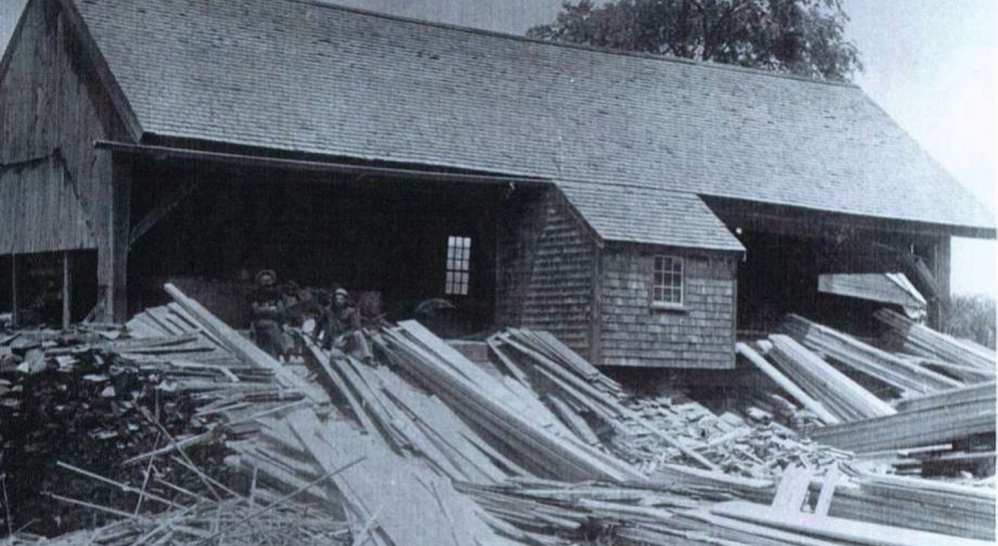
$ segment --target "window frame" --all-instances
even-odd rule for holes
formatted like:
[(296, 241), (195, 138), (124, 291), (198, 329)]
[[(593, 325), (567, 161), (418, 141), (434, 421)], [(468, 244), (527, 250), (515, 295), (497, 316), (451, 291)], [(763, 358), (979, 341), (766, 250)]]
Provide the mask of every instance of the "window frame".
[(444, 283), (444, 295), (450, 297), (468, 297), (471, 292), (471, 261), (472, 237), (461, 235), (447, 235)]
[[(684, 310), (686, 306), (686, 260), (684, 256), (673, 254), (654, 254), (652, 257), (651, 272), (651, 280), (649, 293), (650, 303), (650, 307), (655, 310)], [(664, 273), (669, 272), (675, 276), (676, 272), (674, 269), (664, 270), (666, 269), (659, 270), (658, 263), (660, 259), (667, 260), (671, 260), (679, 265), (678, 275), (679, 279), (678, 286), (679, 301), (663, 301), (656, 298), (659, 287), (671, 291), (678, 287), (670, 285), (661, 285), (657, 283), (657, 278), (660, 272)]]

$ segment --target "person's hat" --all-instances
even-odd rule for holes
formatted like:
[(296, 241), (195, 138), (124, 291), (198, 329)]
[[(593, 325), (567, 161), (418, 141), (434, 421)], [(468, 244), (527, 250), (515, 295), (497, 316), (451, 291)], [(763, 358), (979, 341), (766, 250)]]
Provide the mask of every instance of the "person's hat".
[(345, 298), (349, 295), (347, 290), (343, 288), (338, 288), (334, 291), (334, 295), (343, 295)]
[(276, 274), (273, 270), (265, 269), (258, 272), (255, 277), (256, 284), (263, 284), (266, 278), (270, 278), (272, 282), (276, 282), (277, 278)]

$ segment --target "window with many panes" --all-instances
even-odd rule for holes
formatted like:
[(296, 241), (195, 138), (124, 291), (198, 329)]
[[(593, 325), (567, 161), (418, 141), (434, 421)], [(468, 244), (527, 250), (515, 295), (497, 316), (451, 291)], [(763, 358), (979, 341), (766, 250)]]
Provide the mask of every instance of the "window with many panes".
[(470, 262), (471, 237), (448, 236), (445, 290), (445, 295), (467, 295), (469, 290)]
[(652, 301), (653, 305), (659, 307), (682, 307), (684, 300), (684, 262), (680, 256), (654, 256), (654, 271)]

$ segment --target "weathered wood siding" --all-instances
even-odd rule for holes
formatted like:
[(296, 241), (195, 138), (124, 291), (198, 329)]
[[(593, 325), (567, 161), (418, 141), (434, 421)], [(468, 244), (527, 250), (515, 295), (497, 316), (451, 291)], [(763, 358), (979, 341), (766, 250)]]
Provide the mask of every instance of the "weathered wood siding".
[[(56, 0), (30, 0), (23, 21), (12, 37), (7, 56), (0, 68), (0, 164), (9, 167), (59, 155), (64, 162), (68, 180), (80, 202), (98, 246), (99, 255), (98, 276), (102, 291), (107, 291), (115, 272), (111, 249), (111, 233), (115, 218), (112, 195), (112, 161), (109, 153), (94, 149), (95, 140), (130, 140), (122, 122), (115, 112), (109, 95), (99, 82), (93, 64), (83, 53), (82, 41), (75, 32), (68, 16)], [(71, 200), (65, 200), (58, 206), (38, 211), (30, 220), (42, 227), (54, 226), (73, 216)]]
[[(602, 364), (609, 366), (725, 369), (734, 367), (736, 287), (737, 261), (731, 254), (703, 252), (611, 243), (602, 249), (602, 269), (601, 342)], [(676, 255), (685, 258), (685, 291), (683, 308), (675, 310), (652, 309), (652, 294), (654, 255)]]
[[(14, 254), (89, 249), (96, 249), (96, 243), (88, 224), (88, 215), (84, 210), (60, 160), (54, 156), (8, 168), (0, 168), (0, 254)], [(42, 223), (37, 220), (47, 216), (51, 210), (61, 210), (61, 216), (56, 223)]]
[(581, 355), (589, 357), (593, 306), (593, 277), (597, 244), (588, 230), (572, 213), (569, 206), (554, 189), (536, 194), (520, 195), (507, 204), (498, 235), (497, 320), (499, 325), (518, 326), (548, 330)]

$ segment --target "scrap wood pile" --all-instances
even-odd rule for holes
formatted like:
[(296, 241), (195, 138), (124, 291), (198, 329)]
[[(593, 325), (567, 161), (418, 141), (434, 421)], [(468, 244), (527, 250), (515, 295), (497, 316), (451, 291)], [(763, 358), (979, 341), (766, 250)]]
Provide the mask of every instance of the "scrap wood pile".
[[(349, 530), (343, 521), (287, 498), (264, 501), (254, 483), (248, 494), (244, 495), (202, 476), (207, 483), (193, 490), (169, 484), (174, 494), (169, 499), (144, 488), (134, 490), (135, 496), (152, 505), (158, 505), (159, 510), (135, 512), (115, 509), (89, 502), (74, 500), (68, 501), (117, 518), (111, 523), (65, 534), (53, 539), (18, 534), (11, 544), (43, 544), (57, 546), (126, 546), (140, 544), (214, 544), (223, 535), (227, 542), (235, 544), (304, 545), (349, 544)], [(95, 482), (131, 489), (127, 486), (98, 475), (90, 474)], [(65, 502), (69, 499), (53, 494), (53, 500)], [(163, 480), (158, 476), (152, 480)]]
[[(737, 351), (811, 414), (817, 415), (825, 426), (806, 429), (806, 435), (821, 444), (859, 453), (863, 459), (888, 464), (896, 473), (938, 475), (965, 473), (977, 476), (994, 476), (995, 433), (994, 357), (987, 358), (982, 350), (913, 322), (891, 311), (881, 310), (875, 315), (893, 329), (892, 336), (905, 335), (906, 346), (921, 357), (892, 353), (796, 315), (789, 315), (784, 328), (790, 335), (775, 334), (753, 344), (738, 343)], [(864, 386), (873, 383), (888, 387), (877, 396)]]
[[(993, 525), (979, 521), (981, 509), (964, 518), (971, 523), (954, 529), (944, 512), (946, 504), (925, 502), (938, 493), (913, 479), (909, 495), (932, 513), (915, 521), (910, 512), (870, 509), (885, 500), (844, 462), (800, 473), (788, 464), (782, 480), (746, 478), (721, 472), (720, 441), (709, 449), (696, 425), (711, 419), (707, 412), (662, 400), (651, 407), (633, 403), (618, 386), (541, 332), (507, 331), (489, 341), (497, 370), (485, 371), (413, 321), (370, 333), (376, 357), (368, 362), (351, 355), (308, 347), (310, 379), (294, 367), (282, 366), (176, 289), (167, 288), (200, 335), (219, 344), (218, 368), (256, 369), (277, 396), (263, 399), (216, 395), (209, 410), (221, 420), (209, 432), (179, 437), (165, 447), (132, 459), (132, 464), (156, 468), (161, 460), (182, 458), (190, 447), (222, 441), (230, 455), (225, 462), (243, 470), (249, 485), (206, 500), (204, 492), (186, 496), (178, 510), (149, 515), (126, 512), (106, 530), (130, 528), (158, 544), (295, 543), (292, 533), (280, 538), (270, 531), (299, 516), (306, 523), (300, 532), (334, 544), (571, 544), (589, 540), (634, 544), (985, 544), (973, 538), (994, 539)], [(644, 469), (619, 456), (613, 441), (637, 430), (661, 441), (682, 464), (663, 463)], [(743, 433), (735, 419), (724, 440), (736, 443)], [(204, 392), (212, 393), (235, 380), (218, 378)], [(251, 532), (263, 509), (275, 517), (258, 519), (266, 533)], [(669, 419), (665, 430), (651, 418), (648, 409)], [(243, 428), (247, 433), (226, 438), (228, 427)], [(840, 466), (851, 475), (837, 477)], [(81, 534), (61, 538), (80, 541)]]
[(947, 376), (862, 342), (852, 337), (828, 327), (815, 323), (797, 315), (790, 314), (783, 326), (793, 337), (812, 350), (856, 371), (876, 379), (898, 391), (903, 395), (922, 395), (963, 386), (964, 382)]
[[(92, 524), (91, 512), (67, 503), (54, 503), (42, 493), (72, 490), (78, 498), (109, 505), (134, 502), (77, 475), (57, 471), (57, 461), (122, 480), (141, 476), (142, 467), (114, 467), (112, 463), (166, 446), (170, 437), (209, 435), (219, 420), (215, 409), (229, 399), (250, 397), (257, 403), (275, 395), (265, 372), (243, 367), (218, 367), (219, 352), (213, 343), (194, 332), (143, 339), (126, 339), (119, 328), (102, 328), (72, 333), (44, 332), (19, 332), (6, 337), (0, 346), (0, 468), (9, 502), (1, 513), (12, 527), (26, 526), (30, 532), (49, 534)], [(225, 451), (217, 443), (195, 453), (198, 463), (223, 475)], [(161, 475), (185, 484), (195, 479), (173, 461), (163, 461), (157, 470)], [(241, 432), (232, 428), (230, 436)]]
[[(548, 333), (511, 328), (489, 340), (491, 352), (526, 388), (528, 404), (539, 398), (570, 429), (590, 445), (600, 446), (646, 473), (665, 463), (682, 461), (703, 468), (756, 477), (778, 477), (784, 468), (798, 464), (823, 468), (831, 466), (850, 455), (810, 442), (768, 418), (754, 419), (729, 412), (719, 417), (700, 404), (675, 391), (652, 393), (629, 393)], [(576, 378), (567, 374), (562, 370), (574, 370)]]
[[(667, 431), (694, 451), (712, 462), (713, 468), (732, 474), (756, 478), (778, 478), (785, 468), (799, 466), (823, 469), (851, 459), (852, 454), (819, 444), (778, 423), (769, 412), (759, 409), (757, 400), (747, 401), (743, 413), (727, 412), (718, 416), (700, 404), (677, 392), (655, 396), (644, 395), (626, 400), (625, 404), (634, 409), (637, 414), (654, 427)], [(651, 474), (661, 465), (683, 461), (682, 454), (642, 428), (625, 421), (626, 429), (610, 439), (610, 450)]]

